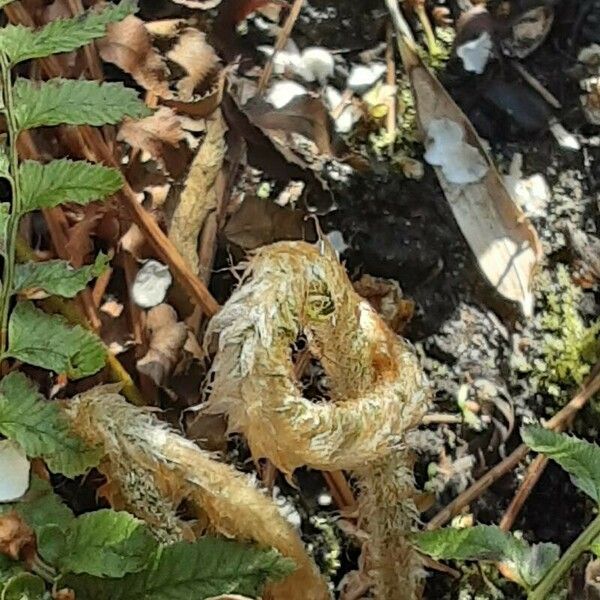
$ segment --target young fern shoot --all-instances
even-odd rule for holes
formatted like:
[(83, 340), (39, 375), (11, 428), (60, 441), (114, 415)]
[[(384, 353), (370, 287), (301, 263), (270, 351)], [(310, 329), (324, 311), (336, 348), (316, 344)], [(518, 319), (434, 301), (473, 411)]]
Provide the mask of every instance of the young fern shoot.
[[(205, 411), (228, 414), (230, 430), (243, 432), (255, 459), (266, 457), (288, 476), (300, 466), (326, 470), (348, 469), (356, 473), (361, 489), (360, 510), (362, 526), (369, 534), (369, 557), (374, 575), (375, 598), (382, 600), (406, 600), (419, 597), (419, 561), (406, 539), (415, 519), (411, 454), (405, 447), (404, 434), (419, 424), (427, 406), (427, 388), (419, 363), (408, 344), (393, 333), (369, 304), (356, 294), (345, 271), (330, 247), (319, 248), (303, 242), (283, 242), (260, 248), (251, 259), (243, 282), (209, 324), (206, 339), (218, 338), (218, 350), (214, 360), (212, 389)], [(299, 334), (306, 334), (312, 355), (318, 357), (328, 377), (331, 402), (312, 402), (302, 395), (291, 358), (291, 348)], [(315, 595), (309, 600), (323, 600)]]

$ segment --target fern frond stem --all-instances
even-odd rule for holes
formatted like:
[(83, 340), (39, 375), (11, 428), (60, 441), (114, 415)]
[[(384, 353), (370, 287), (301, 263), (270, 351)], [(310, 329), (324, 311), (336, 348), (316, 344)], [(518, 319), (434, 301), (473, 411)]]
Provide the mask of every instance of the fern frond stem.
[(600, 535), (600, 515), (598, 515), (588, 526), (550, 569), (535, 589), (528, 594), (528, 600), (545, 600), (550, 597), (551, 592), (556, 585), (568, 572), (577, 559), (585, 552), (588, 551), (591, 545)]
[(0, 352), (5, 353), (8, 346), (8, 322), (15, 266), (16, 243), (21, 211), (21, 200), (19, 166), (17, 150), (17, 138), (19, 131), (15, 119), (13, 101), (10, 63), (5, 55), (0, 54), (0, 65), (2, 80), (2, 92), (4, 103), (4, 111), (8, 133), (8, 145), (10, 180), (12, 190), (11, 207), (7, 225), (5, 248), (5, 259), (2, 280), (2, 288), (0, 294)]
[[(127, 208), (133, 221), (142, 231), (158, 257), (169, 266), (174, 277), (182, 286), (196, 304), (200, 306), (206, 316), (212, 316), (218, 312), (219, 305), (206, 286), (189, 268), (171, 241), (158, 224), (139, 203), (135, 193), (127, 183), (117, 195)], [(101, 162), (115, 168), (121, 168), (112, 150), (97, 129), (89, 126), (82, 126), (68, 130), (80, 146), (89, 153), (88, 160)], [(18, 2), (4, 7), (6, 15), (12, 23), (31, 26), (35, 24), (29, 13)], [(48, 77), (60, 77), (62, 73), (60, 63), (55, 55), (38, 60), (42, 70)]]

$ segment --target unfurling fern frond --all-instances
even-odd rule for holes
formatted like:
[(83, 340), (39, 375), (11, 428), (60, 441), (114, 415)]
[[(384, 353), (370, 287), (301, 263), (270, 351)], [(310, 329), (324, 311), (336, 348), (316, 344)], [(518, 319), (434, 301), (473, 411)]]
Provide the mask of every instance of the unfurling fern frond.
[[(244, 433), (255, 459), (266, 457), (286, 474), (303, 465), (323, 470), (352, 469), (359, 477), (363, 491), (361, 502), (364, 523), (371, 536), (369, 546), (376, 577), (377, 598), (384, 600), (416, 598), (419, 572), (410, 544), (403, 537), (410, 529), (414, 516), (411, 456), (403, 446), (404, 434), (419, 423), (427, 407), (426, 385), (418, 361), (407, 343), (395, 335), (368, 303), (356, 294), (345, 272), (329, 246), (322, 250), (303, 242), (283, 242), (259, 249), (250, 260), (243, 282), (210, 323), (206, 339), (216, 338), (218, 348), (212, 368), (213, 382), (205, 411), (228, 414), (230, 430)], [(312, 355), (319, 358), (328, 377), (331, 401), (314, 403), (304, 397), (294, 371), (291, 349), (299, 334), (306, 335)]]

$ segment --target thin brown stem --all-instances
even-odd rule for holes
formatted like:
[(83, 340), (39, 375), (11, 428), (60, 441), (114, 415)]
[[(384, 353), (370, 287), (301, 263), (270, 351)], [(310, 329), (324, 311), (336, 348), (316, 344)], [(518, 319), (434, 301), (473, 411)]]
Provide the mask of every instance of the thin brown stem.
[(538, 455), (531, 464), (524, 479), (501, 520), (499, 526), (502, 530), (509, 531), (513, 526), (525, 502), (541, 476), (549, 460), (543, 455)]
[[(495, 482), (512, 470), (523, 460), (530, 450), (525, 444), (521, 444), (507, 457), (468, 488), (437, 514), (427, 523), (426, 529), (430, 530), (438, 528), (444, 525), (476, 499)], [(546, 429), (559, 430), (565, 427), (583, 407), (600, 389), (600, 362), (593, 369), (583, 386), (575, 395), (568, 404), (564, 407), (545, 424)]]
[(295, 0), (290, 10), (290, 12), (279, 34), (275, 44), (273, 53), (264, 68), (258, 83), (258, 94), (261, 95), (265, 91), (273, 70), (273, 66), (275, 55), (284, 48), (290, 36), (296, 21), (301, 11), (304, 1), (305, 0)]

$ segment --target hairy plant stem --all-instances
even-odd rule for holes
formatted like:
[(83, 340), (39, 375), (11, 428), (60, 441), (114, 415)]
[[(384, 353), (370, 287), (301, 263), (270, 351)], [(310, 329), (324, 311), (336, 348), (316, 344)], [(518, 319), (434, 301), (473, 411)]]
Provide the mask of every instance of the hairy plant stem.
[(18, 232), (21, 208), (21, 197), (19, 177), (19, 165), (16, 142), (18, 131), (14, 113), (10, 65), (6, 56), (0, 53), (0, 65), (2, 80), (2, 93), (4, 104), (4, 112), (8, 131), (9, 179), (12, 191), (11, 208), (7, 223), (4, 256), (5, 260), (2, 278), (2, 286), (0, 294), (0, 362), (8, 347), (8, 321), (15, 266), (16, 241)]
[(546, 600), (556, 585), (568, 572), (580, 555), (588, 550), (595, 539), (600, 536), (600, 513), (588, 526), (547, 573), (537, 587), (528, 594), (528, 600)]

